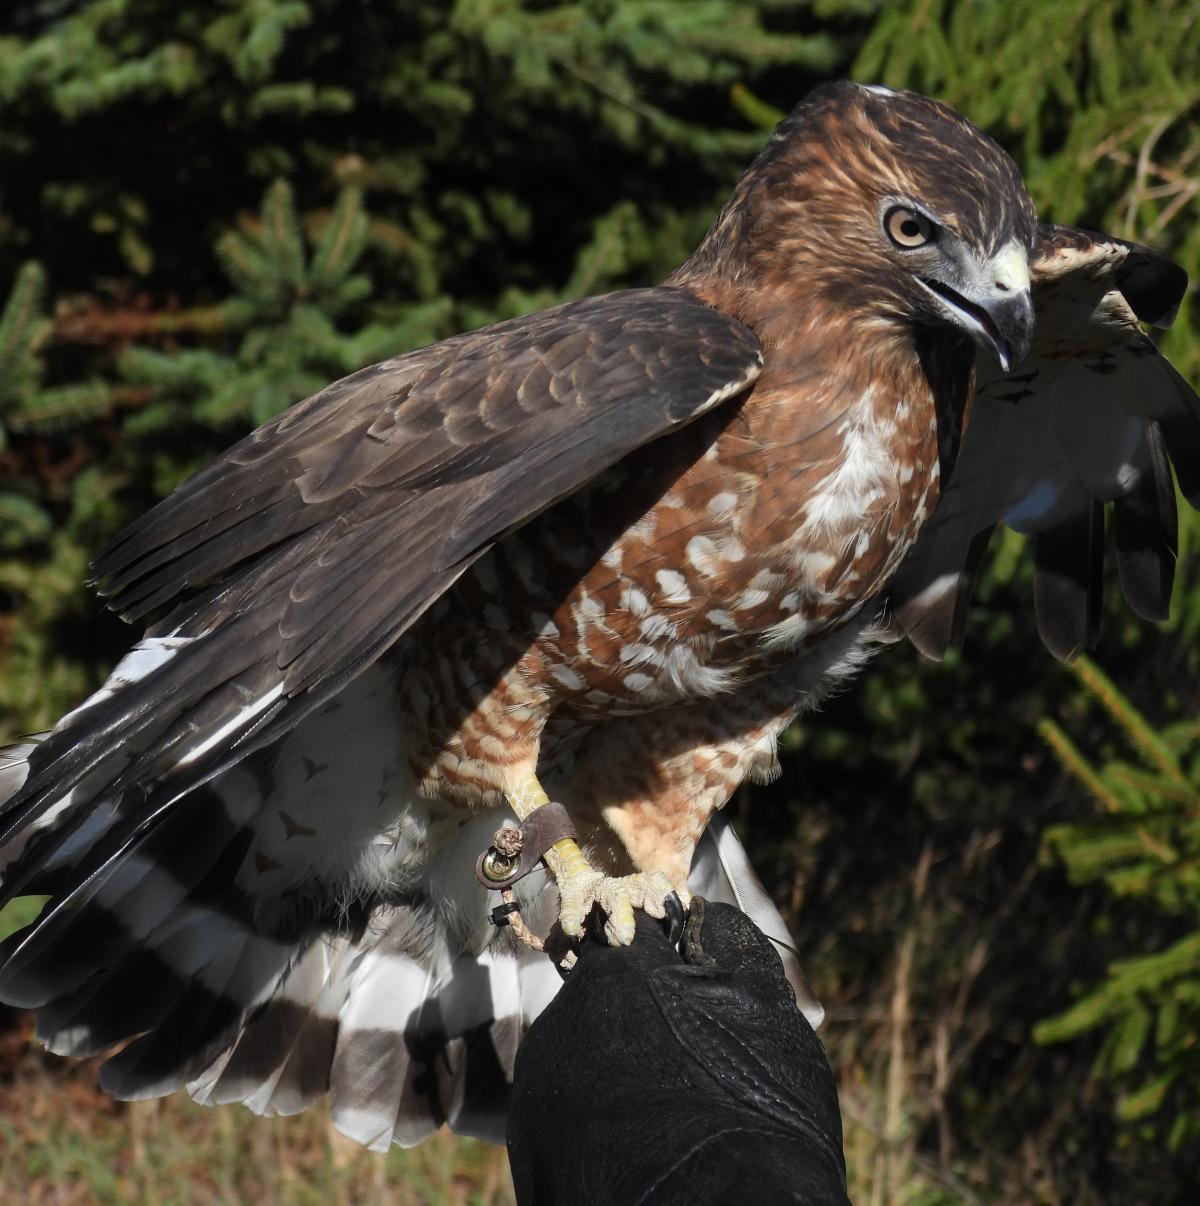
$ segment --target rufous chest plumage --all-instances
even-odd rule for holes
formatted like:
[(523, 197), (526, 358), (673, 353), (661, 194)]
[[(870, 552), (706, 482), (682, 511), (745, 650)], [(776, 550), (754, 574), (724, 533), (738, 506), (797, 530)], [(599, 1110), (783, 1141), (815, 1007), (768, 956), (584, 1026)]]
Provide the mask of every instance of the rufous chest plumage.
[[(869, 387), (839, 411), (832, 406), (801, 408), (786, 382), (775, 388), (768, 379), (721, 423), (713, 422), (678, 449), (651, 449), (507, 543), (505, 561), (520, 568), (590, 532), (603, 533), (605, 516), (619, 510), (625, 498), (637, 503), (638, 519), (615, 534), (562, 600), (544, 606), (548, 619), (529, 654), (541, 663), (565, 706), (586, 711), (642, 710), (718, 695), (794, 656), (872, 599), (895, 569), (936, 502), (941, 471), (937, 406), (928, 385), (916, 377), (911, 392), (899, 401)], [(672, 474), (671, 457), (693, 457)], [(649, 507), (640, 504), (657, 486), (658, 495)]]
[(939, 483), (960, 436), (971, 363), (953, 365), (955, 389), (936, 389), (915, 359), (903, 381), (823, 396), (812, 381), (765, 375), (750, 395), (642, 450), (510, 536), (468, 570), (445, 601), (429, 614), (429, 641), (419, 627), (406, 645), (400, 704), (407, 725), (425, 735), (415, 770), (429, 792), (488, 791), (500, 769), (556, 713), (576, 716), (582, 726), (613, 716), (647, 712), (722, 696), (798, 658), (875, 600), (937, 502)]

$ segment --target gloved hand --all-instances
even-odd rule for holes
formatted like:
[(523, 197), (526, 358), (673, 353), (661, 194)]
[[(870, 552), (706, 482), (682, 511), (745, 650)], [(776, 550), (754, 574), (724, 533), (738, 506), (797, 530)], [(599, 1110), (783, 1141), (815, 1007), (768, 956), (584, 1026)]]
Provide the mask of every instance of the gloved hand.
[(693, 899), (679, 954), (672, 948), (661, 925), (639, 912), (635, 944), (618, 949), (589, 941), (561, 990), (531, 1029), (517, 1058), (507, 1145), (520, 1206), (604, 1206), (802, 1203), (823, 1206), (847, 1204), (837, 1092), (822, 1047), (799, 1011), (775, 950), (753, 923), (734, 907)]

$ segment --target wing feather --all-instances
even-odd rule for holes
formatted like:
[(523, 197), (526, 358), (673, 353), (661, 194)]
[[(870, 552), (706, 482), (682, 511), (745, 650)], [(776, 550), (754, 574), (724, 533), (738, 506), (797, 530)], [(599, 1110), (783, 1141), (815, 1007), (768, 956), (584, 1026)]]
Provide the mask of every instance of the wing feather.
[(1166, 618), (1173, 580), (1177, 525), (1171, 465), (1186, 498), (1200, 505), (1200, 401), (1140, 327), (1139, 320), (1166, 326), (1173, 316), (1188, 282), (1181, 268), (1146, 247), (1062, 227), (1042, 227), (1032, 270), (1037, 326), (1032, 354), (1016, 373), (1002, 374), (981, 362), (970, 425), (951, 479), (937, 509), (890, 585), (895, 620), (922, 653), (937, 659), (962, 638), (963, 622), (985, 537), (1000, 522), (1036, 538), (1035, 612), (1043, 641), (1058, 658), (1070, 659), (1097, 639), (1101, 604), (1105, 504), (1113, 503), (1116, 558), (1123, 592), (1138, 615), (1155, 620)]
[(1039, 532), (1035, 540), (1034, 601), (1038, 630), (1047, 648), (1060, 660), (1070, 661), (1084, 649), (1094, 646), (1099, 631), (1102, 584), (1104, 522), (1103, 503), (1085, 497), (1078, 500), (1078, 508), (1056, 526)]
[[(30, 754), (26, 781), (0, 813), (0, 845), (72, 793), (78, 805), (105, 798), (125, 802), (89, 864), (88, 877), (100, 874), (182, 796), (250, 752), (281, 736), (381, 654), (497, 539), (579, 488), (629, 453), (746, 390), (762, 367), (758, 342), (747, 328), (677, 287), (657, 287), (586, 299), (449, 340), (350, 375), (257, 430), (119, 535), (92, 567), (102, 595), (128, 620), (150, 620), (149, 637), (172, 654), (128, 681), (119, 676)], [(87, 808), (56, 826), (42, 853), (45, 859), (82, 824)], [(54, 902), (66, 909), (81, 881)], [(5, 894), (21, 890), (21, 875), (4, 883)]]
[(1178, 519), (1170, 465), (1161, 430), (1154, 421), (1146, 429), (1151, 472), (1140, 477), (1129, 494), (1115, 501), (1113, 521), (1114, 543), (1122, 591), (1134, 612), (1152, 623), (1168, 619), (1178, 542)]

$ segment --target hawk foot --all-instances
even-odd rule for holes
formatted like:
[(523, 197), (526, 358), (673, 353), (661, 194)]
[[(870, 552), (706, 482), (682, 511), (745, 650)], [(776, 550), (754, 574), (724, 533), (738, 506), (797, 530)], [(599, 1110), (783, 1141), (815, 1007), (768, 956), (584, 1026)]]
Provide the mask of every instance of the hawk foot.
[[(561, 805), (553, 803), (533, 774), (506, 791), (511, 807), (524, 824), (521, 832), (507, 827), (496, 834), (492, 847), (477, 863), (476, 874), (483, 885), (504, 889), (528, 872), (534, 859), (540, 856), (554, 877), (560, 893), (559, 932), (569, 942), (581, 939), (592, 910), (598, 906), (604, 917), (603, 933), (610, 945), (631, 945), (635, 935), (634, 910), (639, 908), (658, 920), (668, 917), (668, 897), (681, 913), (687, 901), (681, 901), (667, 877), (660, 872), (643, 872), (615, 878), (593, 869), (574, 838), (574, 831)], [(680, 918), (671, 912), (671, 930), (677, 929)], [(517, 916), (507, 912), (498, 922)]]
[(634, 910), (639, 908), (659, 920), (667, 916), (666, 900), (675, 892), (670, 882), (661, 872), (640, 873), (621, 877), (612, 877), (590, 868), (559, 878), (560, 906), (559, 922), (565, 935), (574, 938), (582, 937), (585, 924), (594, 907), (598, 907), (604, 916), (603, 933), (610, 945), (630, 945), (635, 935)]

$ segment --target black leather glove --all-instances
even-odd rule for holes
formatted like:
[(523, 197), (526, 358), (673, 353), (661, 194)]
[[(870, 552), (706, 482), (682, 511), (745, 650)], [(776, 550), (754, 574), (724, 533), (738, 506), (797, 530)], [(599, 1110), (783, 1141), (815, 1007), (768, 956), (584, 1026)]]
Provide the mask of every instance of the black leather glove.
[(603, 1206), (803, 1203), (824, 1206), (847, 1203), (837, 1093), (823, 1049), (795, 1004), (794, 995), (772, 945), (740, 910), (694, 898), (679, 954), (670, 945), (662, 926), (639, 912), (635, 944), (621, 949), (587, 942), (576, 968), (532, 1029), (517, 1057), (507, 1143), (519, 1206)]

